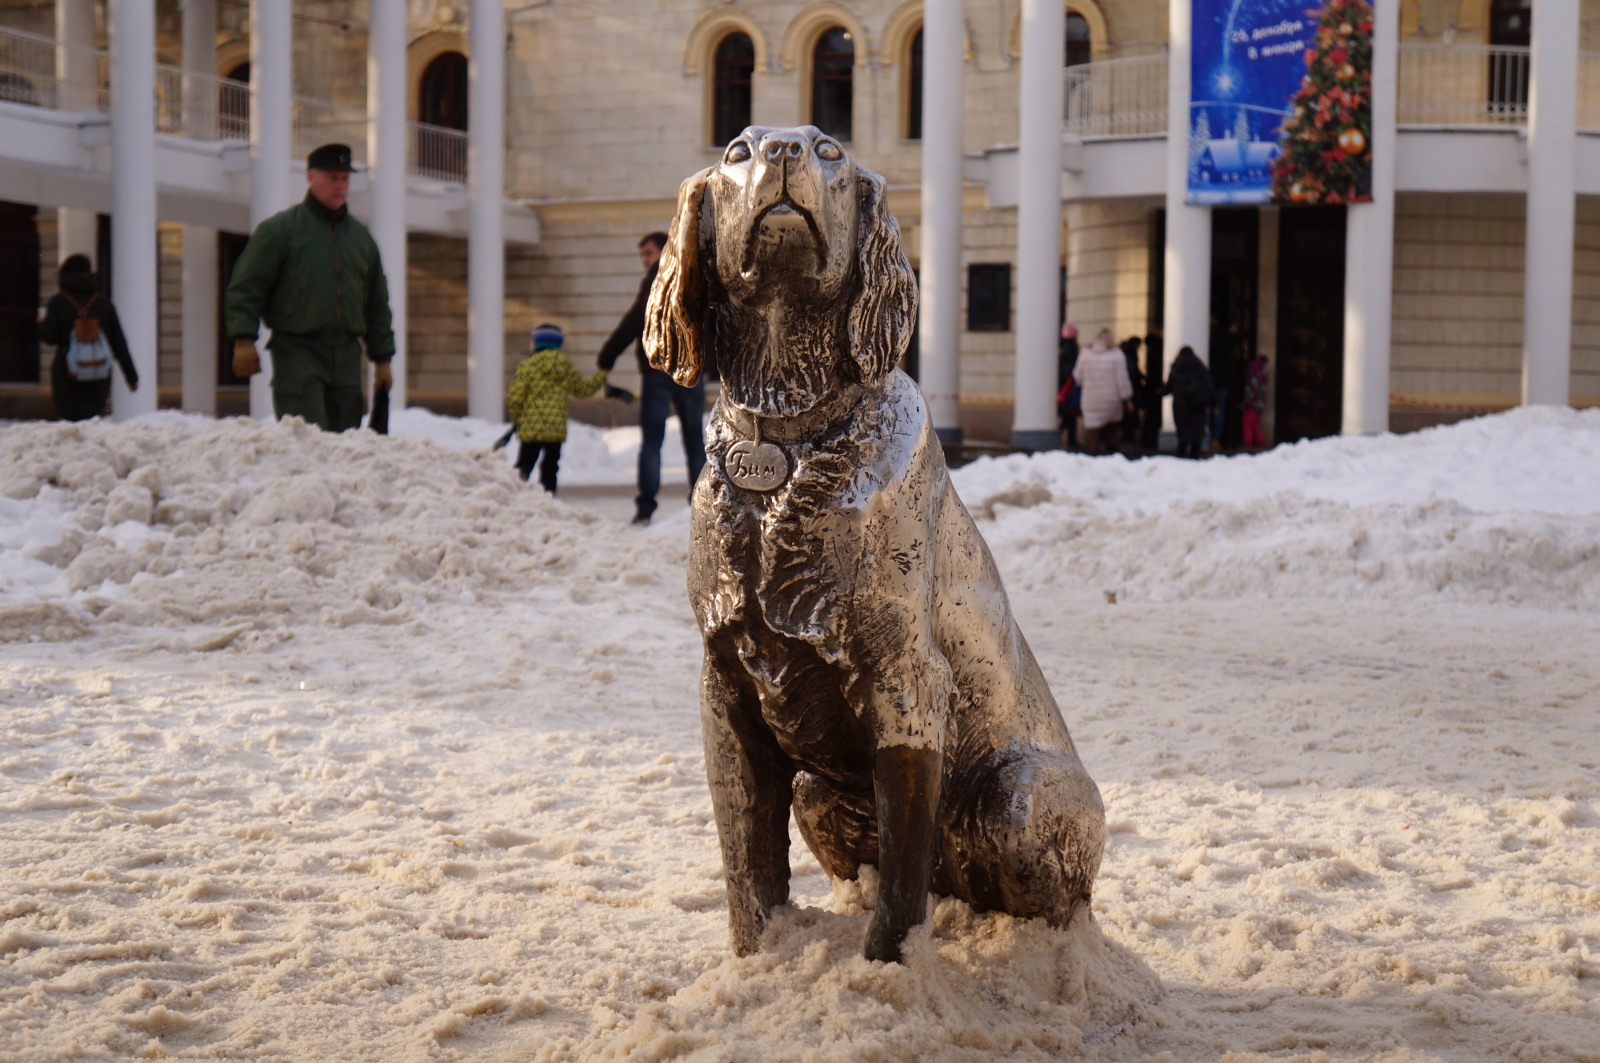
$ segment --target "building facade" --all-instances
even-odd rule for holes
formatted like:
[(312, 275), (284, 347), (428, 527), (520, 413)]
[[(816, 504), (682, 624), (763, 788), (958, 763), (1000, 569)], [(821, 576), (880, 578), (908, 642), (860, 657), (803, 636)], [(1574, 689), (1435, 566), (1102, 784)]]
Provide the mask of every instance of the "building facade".
[[(1274, 363), (1269, 439), (1408, 427), (1530, 401), (1600, 404), (1600, 0), (1379, 0), (1397, 70), (1392, 90), (1374, 89), (1375, 123), (1392, 122), (1394, 182), (1377, 227), (1360, 207), (1193, 208), (1170, 195), (1170, 168), (1189, 132), (1171, 93), (1188, 54), (1183, 0), (1000, 0), (959, 4), (959, 71), (925, 63), (923, 0), (650, 0), (621, 4), (408, 0), (401, 48), (380, 51), (375, 2), (293, 0), (288, 91), (257, 76), (255, 90), (288, 96), (291, 160), (320, 140), (348, 140), (363, 158), (386, 129), (404, 136), (403, 280), (406, 402), (485, 416), (538, 321), (561, 324), (577, 363), (595, 352), (638, 288), (637, 239), (669, 224), (680, 180), (716, 161), (731, 130), (813, 121), (846, 140), (854, 157), (885, 176), (911, 259), (928, 276), (924, 142), (957, 129), (962, 157), (957, 272), (942, 282), (961, 293), (955, 342), (914, 350), (909, 368), (923, 376), (949, 361), (948, 428), (974, 438), (1036, 442), (1053, 405), (1058, 322), (1196, 346), (1228, 382), (1256, 352)], [(262, 130), (253, 128), (251, 6), (196, 0), (0, 0), (0, 332), (0, 415), (47, 415), (48, 353), (29, 343), (28, 316), (54, 289), (55, 264), (71, 249), (94, 254), (126, 315), (113, 262), (119, 164), (113, 160), (114, 20), (140, 8), (153, 23), (155, 289), (151, 354), (161, 405), (242, 413), (247, 391), (231, 379), (214, 317), (220, 290), (250, 228)], [(1551, 318), (1537, 234), (1561, 227), (1561, 185), (1539, 184), (1553, 145), (1568, 148), (1569, 341), (1555, 392), (1529, 394), (1529, 321)], [(474, 212), (474, 127), (494, 122), (503, 113), (503, 210), (491, 221)], [(474, 305), (473, 238), (504, 259), (500, 320)], [(1362, 270), (1372, 260), (1386, 268), (1387, 336), (1375, 358)], [(475, 17), (505, 48), (497, 64), (473, 61)], [(357, 215), (375, 209), (391, 165), (358, 182)], [(1566, 66), (1536, 34), (1557, 25), (1576, 53)], [(385, 70), (406, 98), (368, 94), (370, 70)], [(953, 77), (960, 105), (923, 103)], [(1046, 206), (1028, 188), (1056, 190)]]

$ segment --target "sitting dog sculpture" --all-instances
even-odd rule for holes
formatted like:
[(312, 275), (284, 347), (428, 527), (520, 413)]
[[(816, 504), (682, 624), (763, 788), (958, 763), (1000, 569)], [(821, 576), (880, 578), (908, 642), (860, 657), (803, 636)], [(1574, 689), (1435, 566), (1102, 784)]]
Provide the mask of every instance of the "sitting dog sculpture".
[(755, 951), (772, 908), (788, 901), (789, 812), (824, 869), (837, 879), (855, 879), (863, 863), (878, 867), (880, 891), (864, 949), (869, 959), (898, 960), (906, 933), (924, 919), (929, 889), (973, 905), (1064, 925), (1088, 902), (1104, 844), (1104, 808), (1033, 655), (1015, 622), (992, 557), (953, 487), (917, 385), (896, 368), (916, 322), (916, 286), (879, 176), (853, 164), (835, 139), (807, 125), (794, 129), (748, 128), (729, 145), (720, 163), (686, 180), (647, 312), (645, 341), (650, 363), (687, 386), (697, 380), (708, 347), (718, 360), (723, 388), (709, 422), (706, 469), (694, 489), (688, 589), (703, 634), (702, 719), (708, 776), (725, 868), (732, 945), (741, 956)]

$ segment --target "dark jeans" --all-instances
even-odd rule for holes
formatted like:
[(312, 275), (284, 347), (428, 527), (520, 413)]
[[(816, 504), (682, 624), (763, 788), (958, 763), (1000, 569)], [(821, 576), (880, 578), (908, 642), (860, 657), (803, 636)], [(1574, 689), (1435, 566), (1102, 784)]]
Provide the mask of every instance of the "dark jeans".
[(543, 460), (540, 464), (540, 483), (547, 492), (554, 494), (557, 489), (557, 476), (562, 442), (519, 441), (520, 446), (516, 465), (524, 482), (529, 480), (535, 464), (543, 453)]
[(665, 373), (652, 369), (644, 369), (639, 412), (642, 440), (638, 463), (638, 494), (636, 498), (636, 516), (649, 518), (656, 509), (661, 477), (661, 454), (667, 419), (675, 411), (680, 419), (683, 444), (687, 462), (688, 481), (691, 493), (705, 463), (703, 424), (705, 405), (704, 378), (692, 388), (680, 387)]

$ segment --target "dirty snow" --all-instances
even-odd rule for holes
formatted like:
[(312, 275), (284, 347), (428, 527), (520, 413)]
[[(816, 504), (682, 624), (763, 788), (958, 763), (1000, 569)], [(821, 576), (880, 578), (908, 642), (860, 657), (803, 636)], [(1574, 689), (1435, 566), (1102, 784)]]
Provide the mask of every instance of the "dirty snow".
[[(859, 957), (873, 882), (831, 884), (796, 838), (793, 906), (779, 915), (759, 956), (731, 958), (697, 722), (698, 636), (683, 592), (684, 516), (639, 531), (543, 496), (487, 451), (498, 426), (407, 413), (393, 438), (164, 415), (132, 423), (0, 427), (0, 1059), (641, 1060), (1600, 1060), (1600, 413), (1532, 409), (1403, 437), (1328, 440), (1204, 464), (1049, 455), (978, 462), (954, 478), (1000, 561), (1018, 616), (1107, 801), (1110, 837), (1091, 920), (1063, 932), (937, 900), (899, 967)], [(562, 482), (631, 483), (632, 439), (575, 427)]]

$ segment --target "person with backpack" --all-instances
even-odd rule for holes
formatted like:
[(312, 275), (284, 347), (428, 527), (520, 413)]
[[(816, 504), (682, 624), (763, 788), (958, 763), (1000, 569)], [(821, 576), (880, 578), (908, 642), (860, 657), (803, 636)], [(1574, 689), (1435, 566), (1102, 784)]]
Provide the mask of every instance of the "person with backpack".
[(62, 262), (58, 274), (59, 290), (48, 302), (40, 329), (40, 342), (57, 347), (51, 366), (51, 390), (57, 418), (69, 421), (84, 421), (105, 413), (111, 389), (111, 371), (113, 359), (120, 368), (131, 392), (138, 389), (139, 379), (118, 315), (110, 300), (105, 297), (87, 255), (72, 254)]
[(1208, 411), (1216, 399), (1216, 390), (1210, 371), (1189, 346), (1184, 346), (1178, 353), (1163, 391), (1173, 397), (1173, 413), (1178, 440), (1178, 457), (1198, 459), (1205, 430)]

